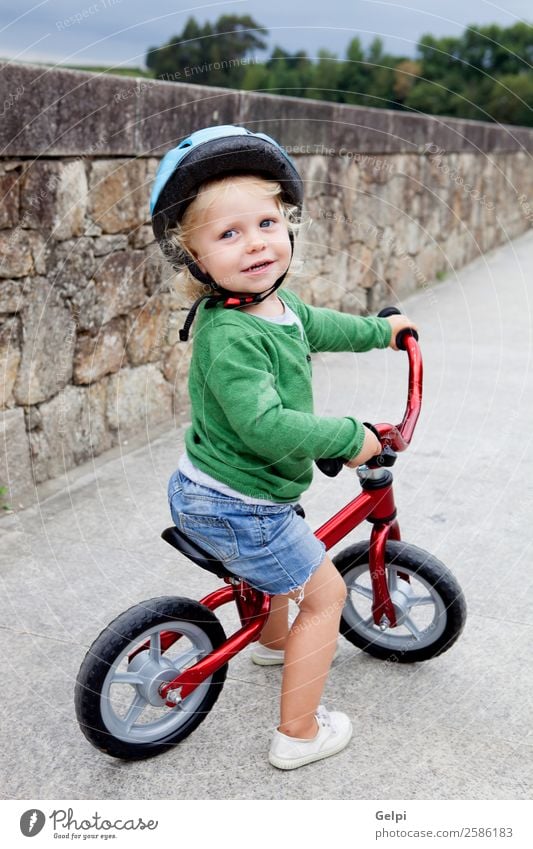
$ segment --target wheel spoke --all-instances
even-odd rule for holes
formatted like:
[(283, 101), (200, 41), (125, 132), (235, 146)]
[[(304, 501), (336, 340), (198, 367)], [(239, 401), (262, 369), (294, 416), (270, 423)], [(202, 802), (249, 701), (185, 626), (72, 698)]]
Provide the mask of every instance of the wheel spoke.
[(412, 620), (407, 616), (402, 623), (409, 631), (416, 640), (420, 640), (421, 636), (421, 633)]
[(117, 672), (113, 677), (111, 684), (127, 684), (133, 686), (143, 683), (143, 678), (139, 675), (127, 672)]
[(371, 588), (365, 587), (359, 584), (355, 583), (349, 587), (349, 590), (355, 592), (360, 595), (364, 596), (365, 598), (372, 599), (373, 597), (373, 592)]
[(138, 694), (137, 694), (133, 700), (123, 720), (123, 723), (128, 732), (132, 726), (140, 716), (147, 705), (148, 704), (144, 698)]
[(172, 660), (172, 662), (177, 669), (181, 670), (187, 666), (191, 661), (196, 661), (199, 656), (203, 654), (199, 647), (194, 647)]
[(161, 653), (161, 632), (157, 631), (150, 636), (150, 642), (149, 655), (151, 659), (159, 660)]
[(396, 569), (389, 569), (389, 579), (388, 583), (389, 587), (389, 593), (394, 592), (398, 587), (398, 575)]
[(425, 596), (415, 596), (409, 599), (409, 607), (417, 606), (430, 605), (434, 605), (435, 603), (434, 598), (430, 595)]

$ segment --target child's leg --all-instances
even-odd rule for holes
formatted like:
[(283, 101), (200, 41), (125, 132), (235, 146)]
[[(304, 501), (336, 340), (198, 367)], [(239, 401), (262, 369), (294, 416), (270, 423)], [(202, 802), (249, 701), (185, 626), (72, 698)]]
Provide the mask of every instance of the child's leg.
[[(282, 682), (280, 731), (289, 736), (311, 739), (317, 732), (316, 713), (334, 653), (339, 629), (339, 623), (346, 596), (346, 585), (330, 559), (327, 555), (305, 586), (303, 600), (299, 603), (300, 611), (289, 632), (285, 648), (285, 662)], [(297, 598), (297, 592), (291, 596)]]
[(260, 644), (274, 650), (284, 650), (288, 633), (288, 610), (289, 600), (287, 595), (272, 596), (271, 603), (271, 609), (266, 623), (261, 633), (259, 641)]

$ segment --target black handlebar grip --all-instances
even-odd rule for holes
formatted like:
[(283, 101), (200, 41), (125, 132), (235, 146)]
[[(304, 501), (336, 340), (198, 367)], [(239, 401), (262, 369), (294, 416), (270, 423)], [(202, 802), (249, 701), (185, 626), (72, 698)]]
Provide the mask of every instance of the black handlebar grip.
[(399, 315), (402, 313), (398, 308), (391, 306), (383, 308), (378, 314), (378, 317), (383, 317), (381, 318), (387, 317), (393, 315)]
[[(418, 340), (418, 332), (409, 328), (405, 328), (399, 332), (396, 337), (396, 345), (399, 350), (406, 350), (405, 340), (409, 336), (411, 336)], [(378, 313), (378, 317), (384, 318), (393, 315), (402, 315), (401, 311), (395, 307), (385, 307)]]
[(399, 350), (406, 350), (406, 346), (405, 341), (407, 337), (411, 336), (417, 340), (419, 339), (418, 334), (416, 330), (409, 328), (405, 328), (398, 333), (396, 337), (396, 345)]
[(344, 466), (344, 461), (340, 458), (322, 458), (315, 461), (316, 464), (322, 473), (330, 477), (334, 477), (338, 475)]

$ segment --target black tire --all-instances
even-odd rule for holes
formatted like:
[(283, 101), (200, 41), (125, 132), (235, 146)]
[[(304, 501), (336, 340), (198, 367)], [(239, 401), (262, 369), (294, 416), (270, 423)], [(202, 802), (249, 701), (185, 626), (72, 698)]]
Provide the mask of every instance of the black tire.
[[(439, 655), (451, 647), (462, 632), (466, 619), (466, 602), (457, 580), (442, 562), (418, 547), (395, 541), (387, 542), (385, 556), (388, 586), (400, 623), (396, 627), (382, 630), (373, 623), (371, 582), (369, 568), (369, 541), (364, 541), (347, 548), (334, 557), (333, 561), (346, 582), (348, 593), (340, 625), (341, 633), (353, 644), (376, 658), (402, 663), (424, 661)], [(408, 575), (409, 581), (403, 580), (397, 573)]]
[[(206, 717), (220, 694), (226, 677), (227, 663), (203, 682), (175, 708), (167, 708), (157, 691), (162, 681), (172, 680), (179, 672), (195, 663), (226, 640), (224, 630), (215, 615), (206, 607), (197, 602), (182, 598), (159, 597), (143, 602), (127, 610), (105, 628), (90, 648), (81, 666), (75, 688), (75, 703), (76, 715), (82, 731), (92, 745), (111, 756), (129, 760), (145, 758), (159, 754), (175, 745), (191, 734)], [(165, 652), (161, 653), (160, 634), (165, 631), (176, 631), (183, 636)], [(151, 642), (150, 650), (145, 649), (128, 662), (128, 656), (147, 641)], [(123, 680), (132, 675), (132, 682)]]

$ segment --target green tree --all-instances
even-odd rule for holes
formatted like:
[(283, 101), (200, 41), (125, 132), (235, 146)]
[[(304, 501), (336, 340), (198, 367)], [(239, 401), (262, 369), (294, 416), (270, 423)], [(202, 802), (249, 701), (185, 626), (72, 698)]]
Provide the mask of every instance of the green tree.
[(247, 66), (242, 61), (259, 50), (264, 50), (267, 46), (265, 41), (259, 36), (267, 33), (266, 29), (258, 24), (249, 16), (223, 15), (213, 24), (207, 23), (201, 26), (192, 17), (188, 19), (182, 32), (171, 39), (160, 48), (152, 47), (147, 51), (146, 64), (157, 78), (211, 85), (239, 88), (244, 80)]
[(366, 105), (390, 108), (394, 108), (397, 104), (394, 90), (395, 78), (395, 67), (400, 59), (384, 52), (382, 39), (377, 37), (371, 42), (366, 55), (367, 78), (366, 99)]
[(505, 75), (494, 81), (492, 85), (492, 89), (486, 101), (486, 110), (492, 119), (501, 123), (519, 124), (525, 126), (533, 126), (533, 75), (521, 73), (512, 75)]
[(342, 102), (353, 104), (361, 104), (365, 102), (364, 94), (366, 93), (368, 86), (369, 73), (365, 61), (365, 54), (359, 38), (355, 36), (349, 43), (346, 52), (346, 57), (338, 69), (339, 76), (338, 80), (340, 88), (342, 92)]
[(318, 60), (313, 66), (309, 87), (307, 89), (306, 96), (314, 99), (330, 101), (340, 101), (343, 99), (341, 90), (342, 86), (340, 77), (343, 63), (339, 61), (338, 57), (333, 53), (321, 48), (318, 52)]
[(291, 96), (306, 96), (306, 92), (310, 84), (312, 84), (313, 65), (306, 52), (302, 50), (291, 54), (277, 45), (272, 52), (270, 59), (265, 63), (269, 73), (269, 88), (273, 93)]
[(460, 37), (437, 38), (424, 34), (417, 47), (421, 68), (420, 77), (406, 97), (404, 106), (424, 112), (482, 120), (496, 120), (530, 124), (531, 119), (527, 104), (531, 102), (531, 90), (533, 50), (533, 29), (521, 22), (506, 29), (495, 24), (482, 27), (469, 26)]

